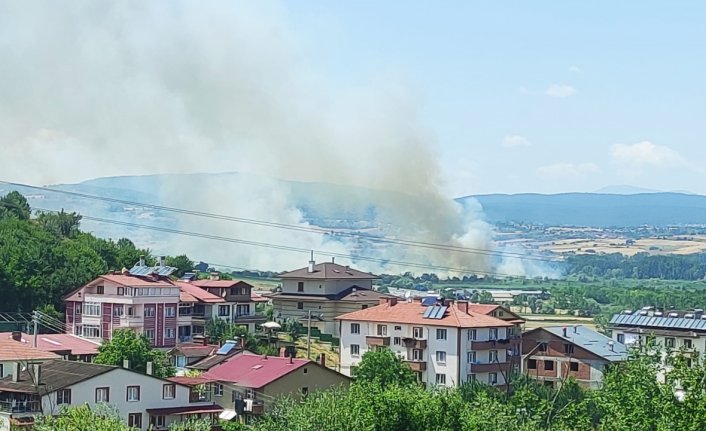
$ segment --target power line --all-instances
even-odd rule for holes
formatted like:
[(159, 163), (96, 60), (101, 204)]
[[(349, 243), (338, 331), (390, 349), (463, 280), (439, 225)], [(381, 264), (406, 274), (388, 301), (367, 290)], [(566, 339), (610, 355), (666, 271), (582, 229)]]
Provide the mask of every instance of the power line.
[(335, 231), (313, 226), (294, 225), (206, 212), (126, 200), (58, 189), (0, 180), (0, 183), (37, 190), (47, 191), (82, 198), (142, 207), (158, 210), (220, 220), (257, 225), (267, 227), (325, 235), (338, 236), (373, 242), (393, 244), (465, 253), (504, 257), (504, 256), (527, 260), (550, 261), (555, 262), (560, 260), (543, 256), (534, 256), (521, 253), (491, 250), (458, 246), (397, 238), (383, 237), (355, 232), (347, 232)]

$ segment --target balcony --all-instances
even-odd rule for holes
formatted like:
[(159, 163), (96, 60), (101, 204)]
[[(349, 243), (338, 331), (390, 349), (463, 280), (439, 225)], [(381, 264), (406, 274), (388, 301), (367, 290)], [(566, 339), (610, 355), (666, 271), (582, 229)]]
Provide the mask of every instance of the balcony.
[(479, 350), (502, 349), (512, 349), (520, 345), (520, 337), (512, 337), (503, 339), (480, 341), (470, 341), (470, 348), (473, 350)]
[(470, 364), (470, 372), (473, 373), (504, 372), (510, 371), (511, 364), (508, 362), (494, 362), (490, 363), (474, 363)]
[[(248, 412), (253, 415), (263, 415), (264, 413), (264, 403), (262, 400), (244, 400), (246, 401), (246, 406), (245, 411)], [(253, 403), (251, 404), (250, 405), (250, 401)]]
[(10, 399), (6, 399), (1, 401), (0, 402), (0, 412), (6, 413), (19, 414), (26, 414), (41, 413), (42, 409), (41, 406), (41, 402), (37, 399), (26, 400)]
[(418, 361), (413, 360), (409, 361), (404, 361), (410, 368), (412, 371), (417, 372), (421, 372), (426, 371), (427, 365), (428, 364), (424, 361)]
[(211, 402), (211, 392), (204, 390), (198, 390), (192, 389), (189, 395), (189, 403), (207, 402)]
[(405, 337), (402, 340), (403, 345), (408, 348), (419, 349), (426, 349), (427, 347), (427, 340), (410, 338)]
[(389, 346), (390, 344), (390, 337), (388, 336), (366, 336), (366, 342), (368, 346)]
[(120, 321), (119, 325), (122, 327), (142, 327), (144, 324), (144, 318), (141, 316), (125, 316), (125, 315), (120, 317)]
[(246, 293), (248, 294), (235, 294), (237, 295), (226, 294), (225, 299), (227, 302), (244, 303), (248, 303), (251, 301), (251, 297), (250, 293)]
[(264, 322), (268, 319), (262, 314), (240, 314), (242, 315), (237, 315), (233, 317), (233, 323), (257, 323)]

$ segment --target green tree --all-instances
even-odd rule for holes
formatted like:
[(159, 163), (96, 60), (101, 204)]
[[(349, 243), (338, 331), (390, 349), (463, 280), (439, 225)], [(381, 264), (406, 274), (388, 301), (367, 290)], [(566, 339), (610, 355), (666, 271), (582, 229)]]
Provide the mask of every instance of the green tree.
[(402, 360), (402, 359), (389, 349), (384, 348), (379, 350), (373, 350), (366, 352), (363, 356), (359, 365), (355, 370), (354, 375), (356, 382), (365, 383), (370, 383), (384, 388), (390, 385), (410, 386), (416, 384), (416, 377), (413, 371)]
[(138, 335), (133, 331), (126, 329), (121, 329), (114, 332), (111, 340), (106, 342), (99, 347), (99, 353), (93, 362), (100, 364), (113, 365), (122, 365), (124, 360), (128, 359), (131, 369), (144, 373), (147, 369), (147, 363), (151, 361), (153, 364), (153, 372), (156, 377), (165, 378), (174, 375), (176, 371), (164, 352), (151, 348), (149, 341), (144, 335)]
[(21, 220), (30, 220), (31, 209), (27, 201), (23, 195), (16, 191), (13, 191), (4, 196), (0, 197), (0, 218), (15, 218)]
[(185, 273), (193, 270), (194, 266), (194, 262), (189, 259), (186, 255), (179, 255), (174, 257), (167, 256), (166, 261), (167, 266), (175, 267), (178, 270), (173, 274), (177, 277), (181, 277)]
[(98, 404), (93, 409), (87, 405), (76, 406), (64, 409), (58, 416), (46, 415), (36, 417), (33, 427), (33, 431), (90, 431), (99, 430), (122, 431), (137, 431), (137, 429), (127, 426), (118, 415), (117, 411), (110, 406)]
[(62, 209), (59, 213), (41, 213), (37, 216), (36, 221), (43, 229), (59, 237), (73, 237), (79, 233), (80, 220), (83, 218), (75, 212), (67, 213)]

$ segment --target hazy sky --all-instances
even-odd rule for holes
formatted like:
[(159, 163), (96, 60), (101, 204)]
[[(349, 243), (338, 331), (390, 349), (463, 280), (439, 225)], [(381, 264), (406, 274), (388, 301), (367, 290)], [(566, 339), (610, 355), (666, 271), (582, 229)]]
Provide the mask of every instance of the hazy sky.
[[(285, 68), (295, 65), (305, 84), (293, 92), (307, 102), (305, 87), (313, 84), (324, 96), (339, 91), (349, 97), (360, 87), (402, 88), (405, 101), (413, 100), (415, 115), (404, 114), (399, 123), (418, 122), (433, 154), (438, 155), (447, 194), (591, 191), (610, 185), (624, 184), (655, 189), (706, 192), (706, 2), (595, 1), (591, 2), (537, 1), (493, 2), (327, 1), (246, 2), (243, 22), (232, 22), (242, 40), (255, 32), (245, 54), (257, 59), (259, 37), (276, 35), (287, 41), (268, 51), (264, 64), (275, 64), (274, 58), (287, 57)], [(175, 118), (188, 117), (189, 109), (173, 103), (163, 118), (135, 114), (134, 118), (117, 118), (107, 109), (95, 130), (75, 132), (61, 124), (83, 122), (83, 115), (70, 115), (73, 90), (84, 94), (79, 101), (92, 112), (105, 87), (74, 82), (69, 87), (61, 80), (78, 76), (71, 69), (71, 54), (65, 60), (54, 47), (50, 56), (37, 47), (36, 39), (57, 37), (62, 28), (79, 28), (72, 37), (98, 41), (82, 51), (102, 60), (97, 70), (114, 72), (110, 62), (114, 33), (99, 33), (103, 25), (119, 27), (120, 13), (94, 26), (76, 26), (77, 14), (52, 16), (38, 3), (15, 2), (0, 14), (0, 58), (12, 58), (0, 72), (0, 125), (13, 133), (0, 134), (0, 157), (6, 174), (13, 180), (38, 183), (74, 181), (98, 176), (173, 171), (254, 170), (240, 158), (213, 157), (214, 163), (193, 165), (187, 154), (182, 166), (160, 167), (160, 158), (148, 153), (151, 163), (130, 165), (130, 159), (140, 154), (121, 157), (121, 149), (107, 139), (110, 151), (100, 153), (101, 167), (92, 159), (79, 159), (87, 152), (76, 140), (91, 139), (99, 143), (114, 126), (111, 119), (160, 130), (139, 146), (167, 151), (176, 149), (173, 137), (163, 131), (174, 128)], [(134, 68), (150, 68), (161, 59), (150, 54), (121, 62), (116, 84), (149, 82), (122, 78)], [(152, 44), (167, 29), (150, 23), (141, 35), (120, 34), (134, 44)], [(59, 89), (32, 96), (35, 105), (24, 100), (24, 94), (45, 84), (65, 69), (70, 70), (53, 84)], [(190, 21), (196, 26), (180, 28), (183, 41), (208, 29), (208, 19)], [(324, 123), (331, 107), (308, 100), (307, 117), (319, 107)], [(179, 55), (203, 54), (210, 43), (193, 49), (173, 49)], [(130, 99), (137, 113), (156, 91), (147, 86), (145, 101)], [(38, 151), (28, 143), (37, 141), (52, 142), (52, 150)], [(179, 130), (179, 138), (196, 134), (202, 125)], [(57, 96), (57, 107), (42, 109), (35, 120), (30, 116)], [(202, 7), (216, 13), (225, 3), (204, 3)], [(44, 30), (46, 22), (58, 27), (56, 34)], [(206, 111), (231, 104), (203, 104)], [(344, 152), (355, 159), (355, 144)], [(139, 130), (122, 138), (134, 142)], [(220, 52), (214, 48), (207, 58), (219, 58)], [(49, 177), (36, 174), (43, 171), (57, 171)], [(386, 97), (366, 98), (368, 105)], [(172, 80), (169, 89), (180, 85), (180, 79)], [(228, 34), (218, 39), (228, 47)], [(288, 74), (272, 74), (286, 82)], [(381, 110), (388, 116), (394, 103)], [(271, 129), (280, 127), (275, 115)], [(108, 153), (121, 163), (108, 162)], [(244, 128), (228, 130), (237, 136)], [(170, 1), (160, 5), (171, 11)], [(367, 147), (365, 157), (375, 156)], [(235, 75), (218, 78), (236, 80)]]

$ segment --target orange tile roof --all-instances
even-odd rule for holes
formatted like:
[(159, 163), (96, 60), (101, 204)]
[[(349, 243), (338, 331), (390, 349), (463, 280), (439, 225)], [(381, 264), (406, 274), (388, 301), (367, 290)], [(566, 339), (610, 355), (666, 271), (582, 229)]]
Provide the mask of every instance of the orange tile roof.
[(180, 289), (180, 302), (201, 302), (210, 303), (225, 302), (225, 299), (209, 292), (191, 283), (187, 282), (177, 281), (176, 284)]
[(469, 311), (473, 312), (487, 315), (491, 313), (497, 309), (500, 306), (496, 304), (485, 304), (469, 303), (468, 307)]
[(215, 280), (203, 279), (201, 280), (194, 280), (192, 283), (193, 285), (204, 288), (229, 288), (235, 286), (240, 283), (247, 284), (252, 287), (250, 284), (240, 280)]
[[(47, 352), (56, 353), (60, 353), (65, 351), (69, 351), (74, 355), (97, 355), (98, 351), (99, 343), (70, 334), (38, 334), (37, 339), (37, 349)], [(22, 332), (20, 341), (16, 341), (12, 339), (12, 332), (0, 332), (0, 339), (6, 339), (14, 341), (19, 344), (31, 348), (33, 340), (33, 336)]]
[(335, 317), (339, 320), (399, 323), (468, 328), (501, 327), (507, 327), (514, 326), (510, 323), (481, 313), (471, 311), (467, 313), (461, 310), (455, 302), (448, 305), (447, 311), (441, 319), (422, 318), (427, 307), (415, 301), (411, 302), (398, 301), (394, 306), (387, 303)]
[(141, 277), (126, 275), (116, 275), (110, 274), (98, 277), (119, 284), (126, 286), (139, 287), (174, 287), (173, 283), (167, 279), (161, 278), (158, 280), (153, 280), (147, 277)]
[(0, 362), (8, 361), (61, 359), (59, 358), (61, 357), (53, 353), (34, 348), (30, 346), (6, 337), (0, 337)]

